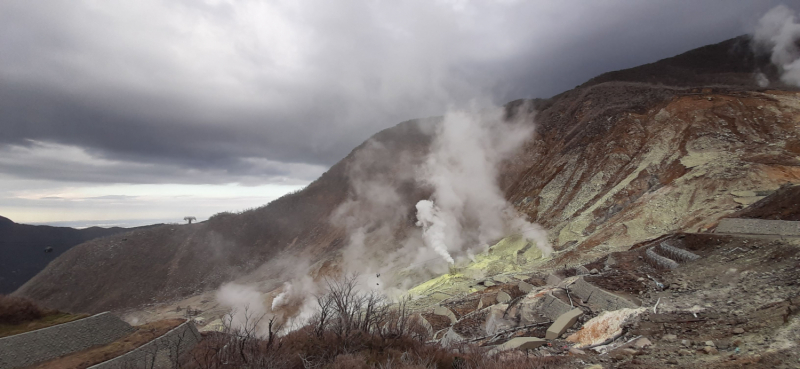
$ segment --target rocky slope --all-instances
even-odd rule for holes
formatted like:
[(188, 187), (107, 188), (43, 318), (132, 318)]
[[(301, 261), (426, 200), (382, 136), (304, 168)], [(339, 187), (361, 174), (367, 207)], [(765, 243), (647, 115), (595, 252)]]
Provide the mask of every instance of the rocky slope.
[[(517, 209), (545, 227), (558, 253), (534, 266), (544, 269), (587, 262), (606, 254), (674, 231), (696, 231), (710, 228), (721, 218), (788, 182), (798, 182), (800, 145), (796, 123), (800, 114), (798, 92), (776, 82), (765, 88), (756, 86), (754, 72), (759, 69), (774, 81), (776, 72), (765, 59), (753, 55), (747, 38), (740, 37), (637, 68), (604, 74), (576, 88), (546, 100), (516, 101), (505, 106), (509, 117), (518, 114), (521, 107), (536, 108), (536, 134), (520, 153), (502, 165), (499, 181), (505, 195)], [(326, 272), (326, 260), (337, 257), (348, 236), (343, 226), (330, 222), (332, 212), (355, 195), (351, 175), (357, 160), (372, 145), (379, 144), (387, 157), (405, 159), (374, 162), (365, 171), (371, 176), (386, 176), (403, 199), (407, 216), (390, 227), (397, 235), (414, 231), (414, 203), (429, 196), (430, 190), (401, 174), (406, 166), (422, 161), (430, 143), (430, 127), (437, 119), (406, 122), (377, 134), (305, 189), (254, 210), (238, 214), (221, 214), (201, 224), (162, 227), (138, 232), (125, 238), (112, 237), (83, 244), (65, 253), (15, 293), (64, 310), (96, 311), (127, 308), (215, 289), (223, 282), (258, 271), (257, 278), (265, 284), (264, 290), (277, 286), (287, 266), (258, 270), (259, 266), (282, 254), (302, 255), (311, 261), (316, 271)]]

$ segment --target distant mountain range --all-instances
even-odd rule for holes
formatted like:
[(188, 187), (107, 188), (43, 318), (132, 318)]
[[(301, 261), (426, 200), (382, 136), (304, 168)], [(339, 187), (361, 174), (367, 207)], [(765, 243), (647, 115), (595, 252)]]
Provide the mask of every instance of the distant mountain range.
[(47, 266), (47, 264), (72, 247), (90, 240), (131, 230), (128, 228), (113, 227), (109, 228), (91, 227), (83, 229), (37, 225), (18, 224), (7, 218), (0, 216), (0, 294), (8, 294), (12, 292)]

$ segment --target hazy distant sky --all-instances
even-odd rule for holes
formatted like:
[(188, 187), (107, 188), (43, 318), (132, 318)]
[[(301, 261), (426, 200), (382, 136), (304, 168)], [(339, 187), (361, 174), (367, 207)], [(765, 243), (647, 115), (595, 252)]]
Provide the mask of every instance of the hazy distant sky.
[(465, 0), (365, 1), (81, 0), (56, 1), (6, 0), (0, 2), (0, 214), (18, 222), (43, 222), (124, 219), (180, 219), (187, 214), (203, 219), (219, 211), (256, 207), (309, 183), (373, 133), (408, 119), (443, 114), (447, 108), (472, 102), (501, 104), (517, 98), (547, 97), (571, 88), (600, 73), (639, 65), (750, 32), (761, 15), (780, 2), (800, 10), (800, 2), (750, 0), (469, 1)]

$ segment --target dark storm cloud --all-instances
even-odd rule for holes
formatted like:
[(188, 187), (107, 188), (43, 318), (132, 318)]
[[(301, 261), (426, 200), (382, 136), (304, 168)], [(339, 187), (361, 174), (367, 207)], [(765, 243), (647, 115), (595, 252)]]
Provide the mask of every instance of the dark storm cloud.
[(310, 180), (373, 133), (407, 119), (441, 114), (450, 106), (463, 105), (474, 99), (500, 104), (520, 97), (547, 97), (573, 87), (600, 73), (642, 64), (748, 32), (762, 14), (777, 3), (761, 1), (623, 1), (589, 2), (455, 1), (386, 1), (288, 2), (166, 1), (5, 1), (0, 4), (0, 130), (0, 172), (20, 177), (66, 181), (144, 183), (266, 183), (284, 180)]

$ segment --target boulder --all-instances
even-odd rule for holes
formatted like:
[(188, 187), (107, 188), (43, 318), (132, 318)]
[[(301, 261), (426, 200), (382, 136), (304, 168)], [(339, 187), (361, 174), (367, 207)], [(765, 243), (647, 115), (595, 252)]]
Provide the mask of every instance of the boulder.
[(508, 276), (502, 275), (498, 275), (492, 277), (494, 281), (502, 283), (508, 283), (510, 282), (510, 278)]
[(457, 320), (454, 313), (449, 309), (445, 307), (441, 306), (436, 306), (434, 309), (433, 313), (437, 315), (447, 316), (451, 320), (451, 324), (455, 324)]
[(550, 340), (555, 339), (561, 336), (567, 329), (571, 327), (576, 323), (578, 318), (583, 314), (583, 310), (576, 308), (565, 313), (558, 317), (554, 323), (547, 330), (545, 338)]
[(457, 343), (464, 340), (464, 338), (454, 331), (452, 327), (451, 326), (446, 332), (442, 338), (441, 337), (440, 343), (442, 346), (446, 346)]
[(428, 335), (432, 337), (434, 333), (432, 325), (420, 314), (414, 314), (409, 318), (412, 320), (416, 321), (421, 326), (428, 332)]
[(581, 348), (601, 344), (622, 334), (622, 327), (625, 323), (634, 319), (644, 312), (645, 308), (637, 309), (622, 309), (614, 311), (606, 311), (584, 323), (582, 329), (566, 338), (568, 341), (578, 344), (574, 347)]
[(489, 312), (486, 319), (484, 323), (484, 329), (487, 334), (494, 334), (500, 331), (505, 330), (510, 328), (514, 325), (510, 320), (505, 319), (505, 312), (509, 305), (503, 304), (498, 304), (489, 308)]
[(546, 344), (547, 341), (543, 339), (534, 337), (516, 337), (496, 347), (490, 351), (490, 355), (498, 352), (516, 349), (525, 350), (530, 349), (534, 349)]
[(585, 355), (586, 353), (585, 351), (578, 349), (575, 348), (571, 348), (567, 351), (571, 354), (574, 355)]
[(652, 346), (652, 342), (647, 338), (643, 337), (636, 340), (632, 343), (633, 347), (640, 349), (647, 347)]
[(523, 281), (522, 281), (517, 284), (519, 289), (524, 293), (528, 293), (532, 291), (534, 288), (534, 286), (530, 284)]
[(498, 303), (508, 303), (512, 299), (510, 295), (507, 293), (503, 291), (499, 291), (496, 298)]
[(520, 325), (526, 325), (548, 321), (548, 319), (542, 315), (539, 309), (540, 305), (544, 299), (544, 295), (537, 294), (525, 296), (517, 305), (519, 307)]

